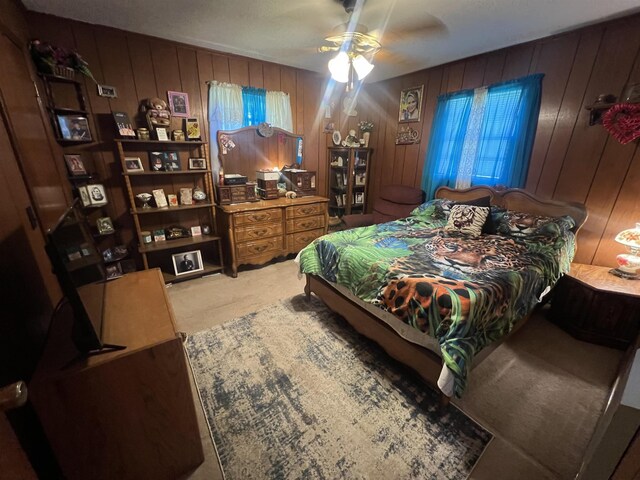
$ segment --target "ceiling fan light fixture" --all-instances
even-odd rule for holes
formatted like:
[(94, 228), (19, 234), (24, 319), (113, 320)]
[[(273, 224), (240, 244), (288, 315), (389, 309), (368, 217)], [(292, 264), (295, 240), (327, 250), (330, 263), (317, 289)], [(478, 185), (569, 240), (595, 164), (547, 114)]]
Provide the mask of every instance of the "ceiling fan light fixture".
[(349, 57), (346, 52), (342, 51), (328, 62), (328, 67), (332, 77), (336, 81), (342, 83), (347, 83), (349, 79), (350, 62)]
[(374, 65), (367, 60), (363, 55), (357, 55), (353, 60), (353, 66), (357, 74), (359, 80), (363, 80), (373, 69)]

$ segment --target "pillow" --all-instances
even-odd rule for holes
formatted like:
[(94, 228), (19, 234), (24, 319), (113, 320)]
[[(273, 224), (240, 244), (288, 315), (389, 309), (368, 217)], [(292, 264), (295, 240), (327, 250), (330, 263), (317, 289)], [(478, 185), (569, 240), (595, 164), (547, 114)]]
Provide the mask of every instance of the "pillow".
[(490, 211), (489, 207), (481, 207), (468, 205), (456, 204), (451, 207), (449, 218), (444, 230), (448, 232), (457, 232), (478, 237), (482, 232), (482, 228)]
[[(456, 201), (455, 204), (464, 205), (468, 205), (482, 207), (491, 208), (490, 200), (491, 196), (485, 196), (474, 199), (462, 201)], [(482, 233), (492, 234), (496, 233), (496, 226), (494, 223), (493, 218), (491, 214), (488, 214), (486, 220), (482, 227)]]
[(515, 237), (522, 237), (534, 235), (545, 225), (556, 220), (554, 217), (534, 215), (529, 213), (506, 210), (499, 218), (499, 224), (497, 229), (498, 233)]

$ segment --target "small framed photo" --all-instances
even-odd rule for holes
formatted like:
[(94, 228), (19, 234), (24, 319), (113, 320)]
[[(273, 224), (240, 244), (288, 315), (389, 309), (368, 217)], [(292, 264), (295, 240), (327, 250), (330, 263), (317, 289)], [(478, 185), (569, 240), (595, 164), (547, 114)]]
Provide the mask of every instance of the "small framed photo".
[(96, 224), (98, 231), (100, 235), (106, 235), (114, 233), (115, 231), (112, 221), (110, 217), (103, 217), (97, 219)]
[(358, 204), (363, 204), (364, 202), (364, 193), (362, 192), (356, 192), (355, 195), (355, 203)]
[(115, 87), (106, 85), (102, 85), (98, 84), (97, 86), (98, 94), (99, 96), (109, 98), (117, 98), (117, 91)]
[(153, 230), (153, 240), (156, 242), (161, 241), (165, 241), (166, 239), (165, 233), (164, 229)]
[(400, 123), (416, 122), (420, 121), (424, 85), (409, 88), (401, 91), (400, 99), (399, 120)]
[(356, 173), (355, 178), (355, 185), (365, 185), (366, 181), (366, 174), (364, 173)]
[(91, 141), (92, 139), (87, 118), (82, 116), (70, 115), (56, 115), (56, 118), (59, 130), (60, 137), (65, 140), (82, 141)]
[(155, 129), (157, 140), (162, 141), (168, 141), (169, 139), (167, 129), (162, 127), (158, 127)]
[(202, 230), (200, 226), (192, 226), (191, 229), (191, 234), (193, 237), (202, 235)]
[(193, 203), (193, 192), (192, 188), (188, 188), (184, 187), (186, 188), (180, 188), (179, 193), (180, 191), (180, 204), (183, 205), (192, 205)]
[(172, 91), (167, 92), (168, 95), (169, 105), (172, 116), (177, 117), (190, 117), (190, 111), (188, 97), (187, 93)]
[(153, 171), (162, 171), (164, 168), (164, 159), (165, 157), (164, 152), (151, 151), (149, 153), (150, 169)]
[(191, 170), (205, 170), (206, 168), (206, 159), (204, 158), (189, 158), (189, 163), (188, 163), (190, 171)]
[(181, 171), (181, 166), (178, 152), (171, 151), (164, 153), (163, 164), (165, 171)]
[(179, 205), (177, 195), (173, 194), (167, 194), (167, 198), (168, 206), (171, 207), (178, 207)]
[(101, 184), (91, 184), (86, 186), (89, 196), (91, 206), (100, 206), (105, 205), (108, 203), (106, 194), (104, 186)]
[(78, 186), (78, 191), (79, 197), (83, 206), (87, 207), (91, 205), (91, 201), (87, 187), (88, 186), (80, 186), (79, 188)]
[(106, 270), (106, 278), (109, 280), (121, 277), (123, 274), (122, 268), (119, 261), (108, 265), (107, 264), (105, 268)]
[(168, 206), (167, 199), (166, 197), (163, 189), (155, 189), (153, 190), (152, 191), (153, 197), (157, 208), (163, 208)]
[(126, 157), (124, 161), (126, 170), (128, 172), (143, 172), (144, 170), (141, 160), (139, 157)]
[(173, 254), (172, 257), (175, 274), (177, 276), (196, 272), (204, 270), (201, 254), (202, 253), (198, 250)]
[(66, 165), (70, 176), (76, 176), (87, 175), (87, 171), (82, 160), (81, 155), (77, 154), (65, 154), (64, 156)]
[(191, 118), (185, 118), (185, 125), (184, 129), (186, 133), (186, 139), (191, 141), (200, 140), (201, 136), (198, 118), (193, 117)]

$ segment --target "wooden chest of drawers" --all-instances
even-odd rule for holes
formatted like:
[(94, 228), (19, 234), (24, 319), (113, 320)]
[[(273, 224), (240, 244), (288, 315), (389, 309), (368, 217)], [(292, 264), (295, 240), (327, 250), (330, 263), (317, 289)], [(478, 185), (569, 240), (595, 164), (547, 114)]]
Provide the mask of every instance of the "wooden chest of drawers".
[(247, 264), (260, 265), (280, 256), (296, 253), (316, 238), (327, 233), (328, 218), (327, 207), (328, 199), (316, 196), (309, 196), (292, 199), (281, 198), (273, 200), (261, 200), (257, 202), (232, 205), (221, 205), (217, 206), (218, 232), (224, 239), (225, 255), (233, 277), (237, 276), (238, 265)]
[(218, 204), (229, 204), (247, 202), (255, 201), (257, 200), (255, 192), (256, 183), (249, 183), (241, 185), (216, 185), (217, 201)]

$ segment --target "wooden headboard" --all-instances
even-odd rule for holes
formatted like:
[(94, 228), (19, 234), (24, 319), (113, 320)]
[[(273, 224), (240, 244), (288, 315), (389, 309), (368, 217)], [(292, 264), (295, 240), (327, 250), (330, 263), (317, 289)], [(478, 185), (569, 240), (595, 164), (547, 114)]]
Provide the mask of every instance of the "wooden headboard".
[(521, 189), (499, 189), (486, 186), (477, 186), (466, 189), (457, 190), (449, 187), (439, 187), (435, 193), (435, 198), (443, 198), (458, 201), (469, 200), (489, 196), (491, 205), (501, 206), (510, 210), (554, 217), (568, 215), (572, 217), (575, 222), (575, 226), (572, 230), (577, 233), (587, 219), (588, 214), (585, 205), (575, 202), (564, 202), (539, 198), (532, 194)]

